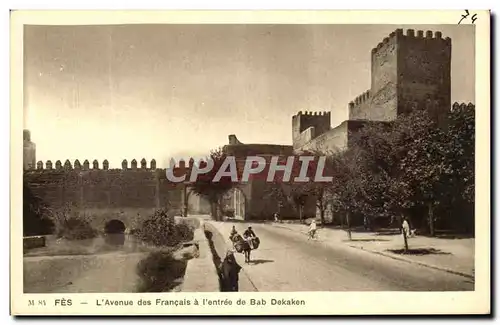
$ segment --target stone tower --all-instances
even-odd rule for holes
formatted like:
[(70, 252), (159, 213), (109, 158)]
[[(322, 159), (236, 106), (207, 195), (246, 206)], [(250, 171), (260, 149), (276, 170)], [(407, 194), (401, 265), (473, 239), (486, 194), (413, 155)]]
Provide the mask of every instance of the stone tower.
[(25, 170), (28, 169), (34, 169), (36, 166), (36, 147), (35, 143), (31, 142), (31, 136), (30, 131), (25, 129), (24, 131), (23, 129), (23, 167)]
[(398, 29), (387, 37), (374, 48), (371, 53), (371, 89), (356, 98), (353, 102), (349, 103), (349, 119), (358, 120), (387, 121), (393, 120), (399, 114), (418, 105), (440, 110), (435, 112), (441, 114), (446, 112), (451, 106), (451, 41), (449, 37), (443, 38), (441, 32), (423, 31), (416, 32), (412, 29), (408, 29), (405, 34), (402, 29)]
[(309, 141), (325, 133), (331, 129), (331, 112), (311, 112), (307, 111), (305, 112), (300, 112), (292, 117), (292, 136), (294, 148), (297, 148), (302, 146)]

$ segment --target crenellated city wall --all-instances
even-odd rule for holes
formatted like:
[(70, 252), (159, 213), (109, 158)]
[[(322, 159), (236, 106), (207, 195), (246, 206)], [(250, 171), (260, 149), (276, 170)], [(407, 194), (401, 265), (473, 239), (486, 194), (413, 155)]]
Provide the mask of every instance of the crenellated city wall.
[(369, 117), (367, 113), (370, 110), (371, 102), (370, 90), (368, 90), (363, 93), (355, 98), (354, 100), (349, 103), (348, 107), (349, 119), (352, 120), (365, 120)]
[[(42, 201), (54, 210), (70, 205), (79, 212), (97, 216), (101, 215), (107, 218), (113, 216), (118, 219), (126, 212), (128, 218), (148, 215), (158, 208), (169, 206), (172, 213), (179, 214), (183, 206), (183, 184), (174, 183), (166, 180), (166, 169), (157, 169), (153, 159), (148, 167), (144, 158), (138, 168), (135, 158), (129, 167), (125, 159), (122, 163), (122, 169), (108, 169), (109, 165), (105, 159), (100, 169), (98, 161), (93, 160), (93, 168), (89, 168), (89, 161), (85, 160), (82, 166), (77, 159), (72, 165), (68, 159), (64, 165), (57, 161), (54, 169), (50, 160), (44, 165), (40, 160), (37, 164), (37, 169), (24, 170), (24, 182), (36, 196), (40, 197)], [(177, 171), (184, 169), (186, 165), (180, 161)]]

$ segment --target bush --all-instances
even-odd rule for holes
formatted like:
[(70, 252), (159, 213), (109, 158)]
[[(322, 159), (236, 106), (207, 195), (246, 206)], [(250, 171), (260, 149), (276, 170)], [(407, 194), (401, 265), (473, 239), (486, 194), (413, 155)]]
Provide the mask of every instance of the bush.
[(174, 216), (168, 214), (166, 210), (163, 209), (157, 210), (153, 216), (143, 222), (137, 232), (138, 238), (147, 243), (157, 246), (175, 246), (183, 241), (188, 241), (194, 239), (194, 228), (186, 224), (182, 223), (176, 225), (175, 222)]
[(177, 236), (180, 241), (190, 241), (194, 239), (194, 229), (189, 225), (188, 224), (180, 223), (175, 226)]
[(194, 229), (196, 229), (200, 228), (201, 224), (199, 219), (198, 218), (190, 217), (186, 217), (184, 218), (180, 218), (176, 220), (179, 223), (185, 224), (189, 226)]
[(35, 195), (27, 182), (24, 178), (23, 181), (23, 235), (26, 236), (46, 235), (53, 232), (54, 224), (47, 216), (50, 212), (47, 206), (39, 196)]
[(89, 239), (97, 237), (98, 231), (94, 228), (93, 228), (88, 219), (86, 215), (80, 215), (74, 212), (70, 206), (67, 206), (53, 213), (52, 217), (55, 227), (55, 233), (56, 237), (61, 238), (72, 240), (78, 240)]
[(187, 265), (186, 261), (175, 260), (171, 252), (163, 251), (150, 253), (145, 259), (140, 261), (137, 267), (137, 273), (140, 277), (140, 281), (138, 289), (139, 292), (163, 292), (170, 291), (178, 285), (180, 281), (176, 281), (184, 276)]
[(92, 227), (88, 221), (77, 217), (68, 217), (62, 223), (57, 224), (56, 229), (56, 237), (63, 238), (71, 240), (79, 240), (95, 238), (97, 235), (97, 230)]

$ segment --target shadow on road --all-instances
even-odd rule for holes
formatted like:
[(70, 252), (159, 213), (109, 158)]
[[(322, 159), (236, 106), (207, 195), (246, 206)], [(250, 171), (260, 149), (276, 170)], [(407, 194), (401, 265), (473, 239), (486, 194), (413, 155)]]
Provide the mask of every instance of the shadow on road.
[(270, 263), (274, 262), (274, 260), (262, 259), (257, 259), (255, 260), (251, 260), (250, 264), (256, 265), (261, 264)]
[(390, 240), (386, 239), (352, 239), (350, 240), (346, 240), (344, 241), (351, 242), (386, 242)]
[(451, 253), (447, 252), (443, 252), (443, 251), (432, 248), (421, 248), (417, 249), (409, 249), (406, 251), (403, 249), (394, 249), (388, 250), (389, 252), (402, 255), (452, 255)]
[(440, 239), (467, 239), (474, 238), (474, 236), (469, 234), (437, 234), (435, 237), (435, 238)]
[(221, 271), (219, 267), (222, 261), (215, 248), (215, 247), (213, 239), (213, 234), (211, 231), (205, 230), (204, 232), (207, 239), (212, 256), (213, 262), (217, 271), (219, 282), (219, 287), (222, 292), (223, 289), (223, 280)]

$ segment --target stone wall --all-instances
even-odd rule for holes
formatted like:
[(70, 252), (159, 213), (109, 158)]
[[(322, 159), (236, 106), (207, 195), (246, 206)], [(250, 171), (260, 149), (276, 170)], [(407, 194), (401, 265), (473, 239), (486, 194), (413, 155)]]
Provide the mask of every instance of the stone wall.
[[(279, 211), (277, 201), (270, 199), (269, 196), (270, 183), (268, 183), (263, 179), (254, 175), (250, 175), (248, 182), (243, 182), (237, 185), (238, 188), (244, 201), (245, 220), (256, 220), (271, 219), (274, 213)], [(229, 155), (235, 155), (239, 170), (244, 166), (245, 158), (251, 156), (257, 156), (264, 157), (269, 164), (271, 156), (278, 156), (285, 157), (293, 155), (293, 146), (262, 144), (244, 144), (238, 140), (235, 135), (229, 135), (229, 144), (224, 147), (225, 152)], [(230, 207), (234, 207), (234, 192), (229, 192), (225, 200), (224, 204)], [(261, 175), (267, 175), (267, 166)], [(314, 120), (314, 115), (310, 115), (311, 119), (307, 122)], [(321, 119), (326, 121), (326, 117), (321, 115)], [(320, 116), (316, 114), (316, 119)], [(292, 215), (286, 215), (289, 217)]]
[(241, 160), (247, 157), (252, 156), (272, 156), (276, 155), (281, 156), (287, 156), (293, 154), (293, 147), (288, 145), (259, 144), (240, 144), (242, 143), (234, 145), (227, 145), (223, 147), (224, 152), (229, 156), (236, 156), (237, 160)]
[(397, 112), (397, 91), (398, 75), (397, 71), (398, 57), (398, 43), (397, 45), (398, 35), (393, 33), (386, 38), (373, 49), (371, 55), (371, 88), (370, 93), (371, 101), (371, 105), (365, 113), (366, 119), (371, 120), (377, 120), (386, 121), (395, 119)]
[(294, 146), (295, 147), (295, 143), (301, 143), (301, 141), (304, 141), (301, 136), (301, 133), (310, 128), (314, 128), (314, 131), (308, 131), (314, 138), (330, 130), (331, 126), (331, 112), (312, 112), (308, 111), (300, 112), (292, 117), (292, 135)]
[(200, 227), (195, 230), (193, 242), (195, 242), (198, 246), (198, 257), (189, 260), (187, 266), (182, 286), (181, 291), (186, 292), (219, 292), (220, 290), (219, 278), (217, 269), (214, 263), (214, 259), (210, 248), (208, 240), (205, 235), (205, 226), (202, 221)]
[(174, 204), (181, 201), (181, 185), (166, 181), (165, 170), (143, 171), (105, 170), (76, 171), (78, 170), (67, 171), (45, 170), (43, 171), (30, 171), (24, 173), (24, 178), (27, 184), (35, 194), (41, 197), (43, 201), (53, 207), (61, 207), (68, 203), (82, 209), (89, 208), (158, 208), (166, 205), (170, 201)]
[(28, 170), (24, 172), (24, 184), (29, 187), (36, 196), (41, 198), (42, 202), (54, 210), (69, 206), (73, 207), (76, 212), (89, 216), (99, 229), (109, 219), (121, 220), (127, 227), (135, 225), (139, 219), (152, 214), (155, 209), (167, 207), (172, 214), (177, 215), (182, 211), (183, 203), (183, 184), (172, 183), (166, 179), (166, 171), (162, 169), (112, 169), (108, 170), (102, 169), (46, 169)]
[(436, 105), (441, 107), (441, 115), (445, 115), (451, 106), (451, 38), (442, 38), (441, 32), (426, 31), (424, 36), (424, 31), (416, 31), (409, 29), (406, 33), (398, 38), (399, 49), (398, 58), (398, 70), (399, 74), (398, 83), (398, 97), (400, 110), (406, 108), (410, 107), (418, 103), (435, 102)]
[(349, 103), (348, 107), (349, 119), (352, 120), (363, 120), (368, 119), (370, 115), (369, 113), (371, 105), (371, 94), (369, 90), (354, 98), (354, 100)]
[(298, 150), (311, 151), (317, 151), (326, 153), (329, 152), (336, 152), (344, 149), (347, 145), (347, 131), (348, 121), (344, 121), (343, 123), (318, 137), (309, 142), (300, 148)]
[(302, 147), (315, 138), (316, 138), (316, 131), (315, 127), (310, 127), (298, 134), (297, 135), (295, 139), (294, 137), (293, 145), (294, 149), (297, 149)]
[(444, 115), (446, 109), (451, 106), (451, 41), (450, 37), (442, 38), (442, 32), (425, 31), (409, 29), (404, 33), (402, 29), (398, 29), (382, 41), (372, 50), (370, 104), (363, 108), (364, 114), (358, 109), (353, 109), (353, 117), (379, 121), (387, 121), (392, 120), (404, 110), (413, 107), (417, 104), (428, 101), (432, 101), (442, 108), (441, 115)]
[(347, 120), (342, 123), (328, 132), (308, 143), (299, 150), (306, 151), (314, 151), (326, 153), (330, 153), (342, 151), (351, 145), (353, 139), (353, 135), (366, 125), (371, 124), (380, 124), (389, 125), (391, 121), (378, 121), (356, 120)]

